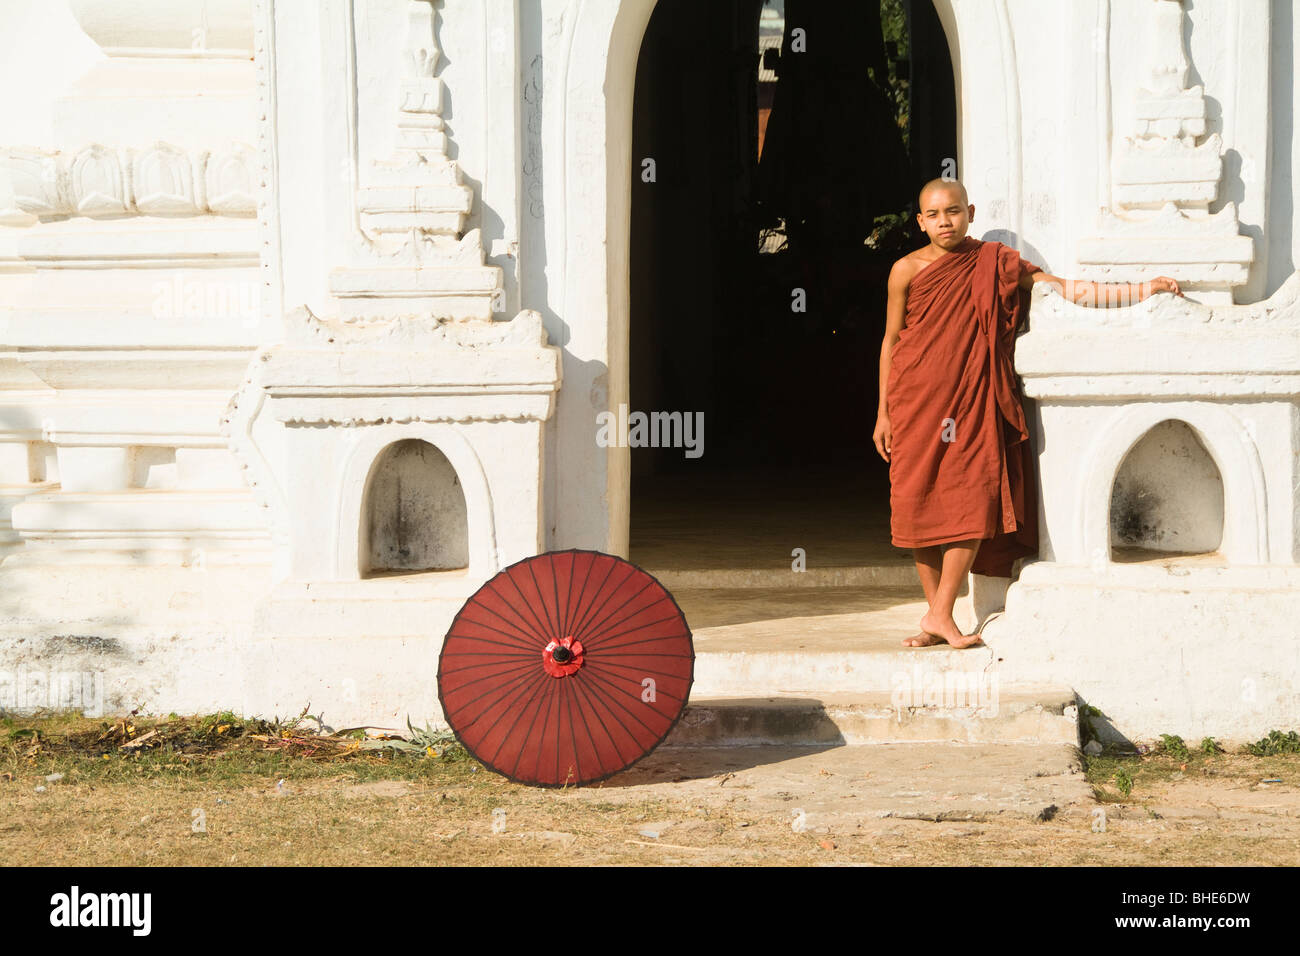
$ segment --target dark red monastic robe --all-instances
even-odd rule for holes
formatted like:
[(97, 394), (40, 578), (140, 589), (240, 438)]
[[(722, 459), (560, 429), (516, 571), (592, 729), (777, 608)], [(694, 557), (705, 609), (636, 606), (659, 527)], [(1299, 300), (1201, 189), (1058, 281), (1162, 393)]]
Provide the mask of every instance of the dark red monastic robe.
[(957, 248), (927, 266), (913, 278), (907, 294), (904, 326), (892, 352), (885, 399), (892, 428), (890, 459), (892, 544), (909, 548), (984, 538), (971, 571), (978, 574), (1009, 577), (1015, 559), (1038, 553), (1037, 499), (1034, 463), (1020, 389), (1013, 367), (1015, 336), (1029, 307), (1028, 293), (1018, 287), (1021, 276), (1041, 270), (1006, 245), (966, 238)]

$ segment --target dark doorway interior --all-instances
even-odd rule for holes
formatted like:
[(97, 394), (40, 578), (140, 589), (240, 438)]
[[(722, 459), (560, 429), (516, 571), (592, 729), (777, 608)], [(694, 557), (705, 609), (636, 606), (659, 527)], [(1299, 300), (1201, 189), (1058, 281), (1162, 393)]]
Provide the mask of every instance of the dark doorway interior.
[[(663, 533), (664, 507), (696, 492), (718, 521), (725, 519), (730, 488), (752, 505), (746, 523), (781, 505), (761, 488), (785, 488), (784, 500), (827, 499), (828, 512), (844, 513), (832, 499), (863, 492), (887, 520), (888, 470), (870, 443), (878, 402), (878, 357), (885, 316), (885, 280), (892, 261), (920, 244), (914, 227), (915, 191), (956, 154), (954, 86), (946, 38), (930, 0), (709, 0), (659, 0), (642, 43), (635, 93), (631, 252), (631, 410), (703, 413), (703, 455), (694, 458), (677, 448), (632, 447), (632, 559), (651, 528)], [(699, 534), (699, 515), (684, 519)]]

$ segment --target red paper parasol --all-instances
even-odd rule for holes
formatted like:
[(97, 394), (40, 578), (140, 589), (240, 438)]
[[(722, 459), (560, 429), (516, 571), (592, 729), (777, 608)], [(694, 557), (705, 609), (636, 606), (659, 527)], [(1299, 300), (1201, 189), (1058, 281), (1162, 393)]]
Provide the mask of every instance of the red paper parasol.
[(683, 711), (693, 679), (694, 648), (685, 617), (670, 593), (645, 571), (613, 555), (587, 550), (564, 550), (533, 556), (502, 570), (470, 597), (451, 624), (441, 653), (438, 680), (442, 711), (460, 741), (479, 761), (517, 782), (547, 786), (575, 785), (601, 780), (633, 764), (664, 740)]

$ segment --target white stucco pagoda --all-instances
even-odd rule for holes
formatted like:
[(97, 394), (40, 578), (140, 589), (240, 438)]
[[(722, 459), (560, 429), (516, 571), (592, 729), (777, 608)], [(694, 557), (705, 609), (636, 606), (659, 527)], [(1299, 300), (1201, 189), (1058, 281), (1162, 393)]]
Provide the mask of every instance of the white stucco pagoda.
[[(441, 636), (466, 597), (500, 568), (539, 551), (576, 546), (628, 554), (630, 450), (596, 442), (596, 416), (628, 402), (631, 139), (637, 55), (655, 0), (28, 0), (0, 9), (0, 667), (12, 688), (30, 675), (95, 672), (109, 707), (290, 713), (307, 703), (346, 723), (437, 719), (435, 677)], [(1125, 280), (1172, 274), (1188, 293), (1101, 313), (1039, 293), (1016, 351), (1040, 454), (1041, 552), (1008, 588), (976, 581), (975, 615), (1006, 607), (983, 631), (1006, 681), (1063, 683), (1105, 712), (1116, 734), (1245, 737), (1300, 724), (1300, 303), (1295, 53), (1300, 26), (1288, 3), (1263, 0), (937, 0), (957, 82), (959, 171), (980, 211), (972, 234), (1009, 243), (1056, 275)], [(1120, 528), (1168, 561), (1122, 561)]]

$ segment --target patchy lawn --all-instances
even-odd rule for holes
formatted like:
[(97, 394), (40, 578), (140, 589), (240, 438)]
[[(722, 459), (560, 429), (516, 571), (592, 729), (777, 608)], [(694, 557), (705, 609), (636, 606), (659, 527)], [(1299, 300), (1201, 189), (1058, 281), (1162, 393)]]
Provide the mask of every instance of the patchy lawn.
[[(664, 751), (600, 786), (549, 791), (516, 785), (480, 766), (449, 736), (411, 728), (383, 739), (359, 728), (323, 736), (311, 718), (266, 722), (221, 715), (100, 720), (68, 716), (0, 719), (0, 852), (13, 864), (80, 865), (366, 865), (693, 864), (793, 865), (822, 863), (1075, 865), (1082, 864), (1300, 864), (1300, 753), (1232, 754), (1180, 748), (1146, 755), (1103, 755), (1086, 760), (1086, 776), (1098, 800), (1072, 804), (1042, 821), (999, 813), (942, 822), (866, 814), (803, 830), (791, 826), (789, 808), (776, 813), (760, 800), (764, 775), (777, 759), (759, 757), (744, 771), (677, 775)], [(817, 794), (839, 798), (849, 748), (830, 748), (819, 754), (795, 803)], [(1129, 778), (1127, 797), (1117, 783)]]

